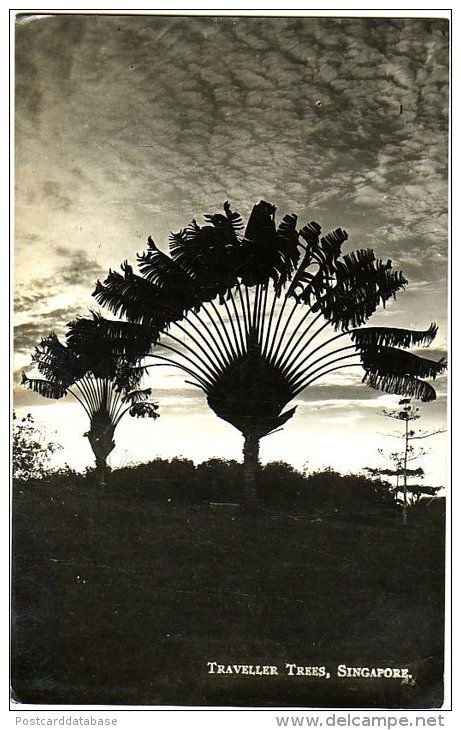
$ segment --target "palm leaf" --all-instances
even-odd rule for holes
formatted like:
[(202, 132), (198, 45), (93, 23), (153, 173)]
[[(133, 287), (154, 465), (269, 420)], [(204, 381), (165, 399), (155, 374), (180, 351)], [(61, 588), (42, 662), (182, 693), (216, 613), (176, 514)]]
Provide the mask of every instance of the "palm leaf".
[(298, 292), (299, 298), (304, 291), (305, 284), (312, 279), (312, 274), (307, 272), (308, 267), (312, 265), (313, 261), (313, 256), (312, 252), (314, 247), (318, 245), (321, 231), (321, 227), (314, 220), (299, 230), (299, 235), (305, 242), (305, 254), (299, 266), (292, 279), (287, 296), (296, 296), (296, 289), (302, 289)]
[(296, 230), (297, 217), (291, 214), (284, 217), (277, 230), (275, 224), (275, 206), (265, 201), (261, 201), (252, 208), (242, 244), (243, 256), (243, 261), (239, 271), (243, 284), (247, 286), (267, 284), (271, 278), (279, 294), (282, 287), (290, 278), (299, 259), (298, 242), (298, 234)]
[(152, 332), (150, 328), (136, 323), (124, 322), (105, 319), (99, 313), (91, 312), (93, 319), (79, 317), (69, 323), (66, 335), (68, 346), (76, 355), (83, 358), (88, 365), (89, 369), (93, 369), (92, 364), (96, 358), (114, 361), (118, 357), (125, 357), (132, 360), (138, 359), (149, 352), (152, 342)]
[(183, 309), (190, 309), (200, 303), (200, 294), (197, 289), (197, 285), (192, 276), (182, 269), (179, 263), (166, 254), (160, 251), (151, 237), (149, 235), (148, 240), (149, 247), (147, 252), (137, 256), (138, 266), (144, 278), (160, 289), (165, 291), (180, 302)]
[(159, 332), (169, 323), (180, 320), (184, 315), (184, 309), (179, 307), (174, 298), (143, 278), (133, 274), (131, 268), (127, 269), (125, 264), (125, 276), (111, 271), (102, 285), (98, 280), (93, 295), (100, 304), (108, 308), (114, 315), (125, 317), (133, 322), (151, 327), (153, 339), (157, 339)]
[(341, 252), (341, 247), (348, 237), (347, 232), (339, 228), (320, 238), (321, 228), (316, 222), (312, 222), (301, 229), (299, 234), (306, 244), (304, 257), (294, 277), (289, 290), (289, 296), (293, 295), (298, 299), (306, 304), (310, 305), (312, 300), (318, 301), (331, 286), (337, 273), (337, 260)]
[(244, 224), (240, 214), (236, 212), (232, 212), (230, 206), (230, 202), (226, 201), (223, 206), (227, 218), (235, 233), (238, 234), (238, 232), (244, 228)]
[(369, 371), (365, 373), (362, 382), (374, 389), (382, 391), (387, 393), (417, 398), (425, 402), (429, 402), (436, 399), (436, 393), (434, 388), (428, 383), (412, 376), (392, 374), (393, 373), (380, 374)]
[(369, 249), (359, 251), (345, 255), (342, 261), (336, 261), (336, 283), (332, 286), (327, 287), (325, 293), (318, 297), (312, 311), (321, 311), (336, 329), (340, 328), (345, 329), (362, 325), (367, 321), (380, 305), (384, 306), (388, 299), (395, 298), (396, 292), (404, 288), (408, 282), (401, 272), (393, 271), (390, 261), (384, 262), (375, 259), (373, 252)]
[(368, 372), (379, 374), (407, 375), (421, 377), (423, 378), (428, 377), (434, 379), (445, 371), (447, 366), (447, 361), (444, 359), (437, 361), (427, 359), (406, 351), (391, 347), (385, 346), (376, 347), (376, 346), (363, 345), (358, 348), (364, 369)]
[(231, 212), (228, 203), (225, 207), (226, 215), (206, 215), (205, 218), (213, 224), (201, 228), (194, 219), (185, 229), (170, 235), (170, 252), (174, 261), (194, 282), (200, 293), (201, 301), (210, 301), (218, 295), (223, 296), (233, 286), (237, 283), (236, 274), (242, 264), (242, 253), (237, 231), (239, 226), (240, 216)]
[(26, 386), (30, 390), (39, 394), (49, 399), (60, 399), (67, 395), (68, 390), (66, 386), (60, 385), (56, 383), (52, 383), (43, 379), (38, 379), (28, 378), (24, 372), (22, 372), (22, 379), (21, 384)]
[(298, 232), (296, 228), (297, 222), (297, 216), (293, 214), (289, 214), (284, 216), (277, 230), (278, 243), (281, 260), (281, 264), (278, 270), (279, 276), (277, 284), (277, 291), (279, 294), (283, 287), (290, 279), (299, 261), (300, 253), (298, 246), (299, 240)]
[(144, 402), (148, 400), (152, 393), (152, 388), (147, 388), (145, 389), (132, 390), (125, 393), (123, 398), (124, 402), (130, 402), (134, 405), (136, 403)]
[(51, 332), (48, 336), (42, 339), (39, 345), (35, 347), (35, 350), (32, 356), (32, 362), (36, 364), (39, 373), (51, 382), (54, 382), (63, 386), (68, 387), (84, 376), (85, 368), (77, 356), (61, 343), (55, 333)]
[(158, 405), (153, 403), (147, 402), (140, 402), (132, 405), (129, 410), (129, 414), (133, 417), (144, 418), (146, 417), (156, 419), (160, 417), (160, 413), (157, 413)]
[(416, 346), (427, 347), (434, 339), (437, 333), (438, 329), (435, 323), (431, 323), (428, 329), (424, 331), (411, 330), (407, 329), (380, 327), (369, 327), (353, 330), (351, 333), (352, 340), (359, 345), (375, 345), (377, 346), (386, 345), (398, 347), (407, 347)]

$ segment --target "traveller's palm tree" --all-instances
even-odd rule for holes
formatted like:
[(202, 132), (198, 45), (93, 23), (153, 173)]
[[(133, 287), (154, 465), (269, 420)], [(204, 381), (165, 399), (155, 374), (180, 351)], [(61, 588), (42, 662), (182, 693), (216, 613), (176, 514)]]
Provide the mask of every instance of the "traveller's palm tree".
[(122, 274), (111, 271), (103, 284), (98, 280), (94, 294), (99, 303), (119, 316), (150, 329), (153, 342), (168, 352), (153, 348), (155, 359), (184, 370), (205, 393), (209, 405), (219, 417), (234, 425), (244, 436), (245, 484), (249, 501), (255, 499), (254, 476), (258, 461), (259, 439), (279, 429), (295, 413), (295, 406), (284, 411), (285, 406), (311, 384), (339, 369), (360, 366), (364, 371), (363, 383), (385, 392), (411, 396), (427, 401), (435, 399), (435, 390), (423, 378), (434, 378), (446, 368), (445, 359), (435, 362), (405, 351), (411, 346), (428, 346), (438, 330), (434, 324), (422, 332), (391, 328), (362, 328), (372, 314), (408, 284), (401, 272), (393, 271), (390, 261), (377, 260), (370, 248), (343, 255), (340, 250), (348, 235), (340, 228), (324, 236), (315, 221), (298, 230), (296, 215), (286, 215), (276, 227), (274, 206), (263, 201), (254, 206), (245, 229), (241, 217), (225, 202), (223, 214), (205, 216), (208, 225), (201, 227), (195, 222), (170, 237), (170, 255), (160, 251), (149, 236), (147, 252), (138, 256), (139, 276), (126, 261), (122, 266)]
[(70, 393), (80, 404), (89, 418), (90, 426), (87, 436), (95, 457), (97, 472), (104, 483), (107, 471), (107, 458), (115, 446), (114, 431), (126, 413), (136, 417), (158, 418), (157, 405), (150, 400), (151, 389), (140, 388), (144, 370), (142, 363), (143, 350), (149, 349), (150, 336), (142, 326), (125, 323), (113, 323), (92, 312), (92, 318), (78, 318), (67, 325), (66, 344), (61, 343), (55, 333), (51, 333), (36, 347), (32, 360), (42, 378), (30, 378), (23, 372), (22, 384), (46, 398), (59, 399)]

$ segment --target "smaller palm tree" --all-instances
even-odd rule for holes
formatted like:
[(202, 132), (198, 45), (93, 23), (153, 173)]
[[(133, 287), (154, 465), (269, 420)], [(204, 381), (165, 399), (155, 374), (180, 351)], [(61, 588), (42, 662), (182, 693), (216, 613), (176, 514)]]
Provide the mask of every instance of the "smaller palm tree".
[(140, 387), (145, 370), (142, 364), (144, 352), (149, 349), (151, 341), (146, 329), (140, 325), (112, 323), (93, 311), (91, 318), (78, 318), (67, 325), (66, 344), (62, 343), (54, 332), (43, 338), (35, 350), (32, 360), (42, 378), (30, 378), (23, 371), (21, 384), (47, 398), (60, 399), (70, 394), (78, 401), (89, 418), (90, 428), (85, 434), (94, 453), (99, 481), (104, 484), (108, 473), (107, 458), (115, 446), (114, 435), (116, 427), (127, 413), (134, 417), (158, 418), (158, 405), (150, 399), (152, 389)]

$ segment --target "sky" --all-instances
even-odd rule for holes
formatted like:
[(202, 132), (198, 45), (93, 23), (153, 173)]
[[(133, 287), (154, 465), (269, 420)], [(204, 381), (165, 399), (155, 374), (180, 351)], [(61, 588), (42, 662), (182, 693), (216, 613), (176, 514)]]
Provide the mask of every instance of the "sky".
[[(449, 26), (444, 18), (184, 17), (61, 14), (16, 17), (15, 60), (15, 322), (14, 397), (19, 414), (31, 412), (47, 437), (63, 445), (55, 460), (80, 469), (92, 463), (84, 411), (69, 397), (59, 402), (45, 400), (19, 387), (21, 370), (28, 368), (33, 346), (52, 329), (62, 335), (67, 322), (98, 307), (91, 295), (95, 281), (145, 249), (149, 234), (166, 251), (169, 235), (206, 213), (218, 212), (226, 199), (246, 219), (253, 205), (263, 198), (277, 206), (277, 217), (296, 212), (301, 224), (317, 220), (325, 231), (341, 226), (350, 234), (343, 251), (372, 247), (378, 258), (390, 259), (409, 281), (407, 289), (370, 320), (370, 324), (425, 329), (435, 320), (440, 330), (428, 356), (438, 360), (447, 350), (447, 292), (448, 222), (447, 207)], [(386, 464), (377, 451), (400, 448), (399, 422), (384, 418), (383, 410), (395, 407), (399, 399), (365, 387), (359, 373), (342, 371), (308, 388), (297, 400), (297, 412), (282, 431), (261, 440), (262, 461), (280, 459), (309, 470), (328, 466), (345, 471)], [(241, 459), (242, 436), (211, 412), (201, 392), (184, 385), (181, 372), (160, 368), (149, 380), (162, 414), (156, 422), (126, 418), (116, 430), (117, 446), (110, 458), (113, 467), (155, 458), (181, 456), (199, 461), (215, 456)], [(446, 479), (446, 434), (440, 434), (424, 441), (426, 483), (443, 484)], [(417, 427), (427, 432), (445, 428), (447, 377), (436, 380), (437, 401), (421, 405)]]

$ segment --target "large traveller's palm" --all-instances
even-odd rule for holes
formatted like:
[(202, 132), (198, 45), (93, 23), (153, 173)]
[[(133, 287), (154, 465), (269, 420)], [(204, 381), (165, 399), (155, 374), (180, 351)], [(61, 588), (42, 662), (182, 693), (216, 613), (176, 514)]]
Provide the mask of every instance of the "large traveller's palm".
[(286, 215), (276, 227), (274, 206), (263, 201), (254, 206), (245, 229), (241, 217), (224, 204), (224, 214), (204, 216), (208, 224), (200, 228), (196, 221), (170, 237), (170, 256), (159, 250), (150, 237), (148, 251), (138, 256), (139, 276), (126, 261), (122, 266), (122, 274), (111, 271), (104, 283), (97, 282), (94, 297), (115, 314), (150, 329), (156, 359), (184, 370), (207, 396), (208, 404), (219, 417), (229, 422), (243, 434), (247, 497), (255, 499), (254, 478), (261, 438), (282, 427), (295, 411), (295, 407), (283, 410), (302, 390), (326, 375), (340, 369), (360, 366), (364, 371), (363, 383), (385, 392), (415, 397), (427, 401), (435, 399), (435, 389), (423, 378), (434, 378), (446, 369), (446, 360), (432, 361), (406, 351), (410, 346), (429, 346), (438, 331), (434, 323), (423, 333), (404, 329), (362, 327), (379, 306), (383, 305), (408, 283), (401, 273), (393, 270), (390, 261), (377, 260), (370, 248), (342, 255), (341, 248), (348, 236), (341, 228), (322, 236), (319, 224), (312, 222), (298, 230), (296, 215)]
[(151, 388), (141, 389), (140, 385), (144, 372), (142, 361), (144, 350), (149, 348), (150, 338), (143, 327), (126, 323), (112, 323), (94, 312), (91, 318), (78, 318), (67, 325), (66, 344), (62, 344), (54, 332), (42, 339), (31, 359), (42, 378), (30, 378), (23, 372), (22, 384), (46, 398), (59, 399), (70, 393), (80, 404), (89, 418), (90, 430), (84, 434), (88, 438), (96, 460), (96, 468), (102, 482), (104, 482), (107, 470), (107, 458), (115, 446), (114, 431), (125, 414), (129, 412), (131, 416), (157, 418), (157, 405), (150, 400)]

